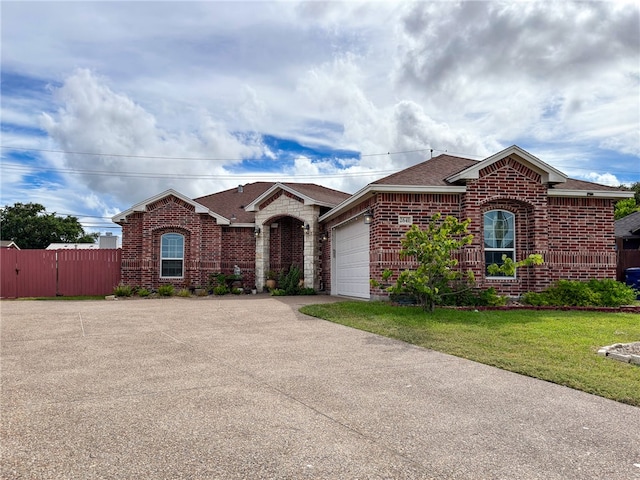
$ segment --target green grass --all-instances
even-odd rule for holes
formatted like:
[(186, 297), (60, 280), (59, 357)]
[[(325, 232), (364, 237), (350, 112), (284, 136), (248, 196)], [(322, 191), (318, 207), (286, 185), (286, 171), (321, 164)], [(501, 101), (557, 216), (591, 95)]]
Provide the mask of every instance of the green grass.
[(105, 300), (105, 295), (92, 295), (90, 296), (67, 296), (45, 297), (22, 297), (17, 300), (24, 301), (34, 301), (32, 300), (41, 301), (69, 301), (74, 300), (72, 301), (83, 300)]
[(329, 304), (303, 306), (300, 312), (337, 323), (404, 341), (409, 343), (566, 386), (635, 406), (640, 406), (640, 367), (597, 356), (597, 350), (602, 346), (640, 341), (640, 315), (629, 313), (610, 313), (579, 311), (544, 311), (522, 310), (492, 311), (465, 311), (450, 309), (438, 309), (432, 313), (426, 313), (421, 308), (396, 307), (380, 302), (342, 302)]

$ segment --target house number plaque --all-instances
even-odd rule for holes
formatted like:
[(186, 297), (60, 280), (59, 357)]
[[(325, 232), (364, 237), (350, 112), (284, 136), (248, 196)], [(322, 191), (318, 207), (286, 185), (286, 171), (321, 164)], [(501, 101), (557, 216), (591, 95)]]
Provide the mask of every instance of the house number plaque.
[(412, 225), (413, 223), (413, 216), (411, 215), (398, 215), (398, 225)]

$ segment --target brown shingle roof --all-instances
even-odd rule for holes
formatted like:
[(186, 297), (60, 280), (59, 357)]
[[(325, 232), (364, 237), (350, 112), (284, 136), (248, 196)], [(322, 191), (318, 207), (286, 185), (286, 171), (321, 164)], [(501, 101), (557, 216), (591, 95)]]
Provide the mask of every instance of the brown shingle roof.
[(306, 183), (283, 183), (283, 184), (304, 195), (315, 200), (320, 203), (327, 204), (334, 207), (352, 195), (350, 194), (321, 186), (316, 184)]
[[(374, 182), (372, 184), (399, 185), (449, 186), (453, 185), (445, 180), (451, 176), (475, 165), (479, 161), (443, 154), (428, 160), (420, 163)], [(589, 191), (587, 190), (602, 191), (616, 191), (620, 190), (619, 188), (568, 178), (566, 182), (555, 185), (555, 189)]]
[(591, 182), (568, 178), (566, 182), (555, 185), (554, 188), (558, 189), (569, 190), (578, 190), (585, 191), (583, 190), (612, 191), (620, 191), (621, 189), (617, 187), (613, 187), (599, 184)]
[(478, 161), (465, 158), (453, 156), (445, 154), (441, 154), (433, 158), (376, 181), (372, 184), (397, 185), (411, 185), (442, 186), (451, 185), (445, 179), (452, 175), (475, 165)]
[(635, 212), (622, 218), (615, 221), (615, 236), (621, 238), (634, 238), (640, 236), (640, 212)]
[[(254, 182), (242, 186), (242, 192), (238, 187), (194, 199), (197, 202), (224, 217), (231, 219), (232, 215), (235, 215), (234, 223), (254, 223), (256, 213), (244, 211), (244, 207), (251, 203), (275, 184), (271, 182)], [(351, 195), (314, 184), (298, 183), (282, 183), (286, 186), (320, 203), (335, 206)]]

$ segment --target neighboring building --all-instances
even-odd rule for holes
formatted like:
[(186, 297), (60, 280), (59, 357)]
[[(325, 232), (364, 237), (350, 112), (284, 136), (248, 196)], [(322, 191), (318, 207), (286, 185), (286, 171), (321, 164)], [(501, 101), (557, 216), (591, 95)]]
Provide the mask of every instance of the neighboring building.
[(617, 280), (622, 281), (626, 281), (627, 269), (640, 267), (640, 212), (635, 212), (615, 221), (615, 232), (617, 251)]
[(9, 240), (1, 240), (0, 243), (0, 248), (5, 249), (13, 249), (20, 250), (20, 249), (17, 244), (13, 241)]
[[(559, 278), (615, 278), (616, 263), (613, 213), (615, 201), (634, 195), (611, 187), (572, 179), (517, 146), (513, 146), (481, 161), (446, 155), (441, 155), (372, 183), (353, 195), (311, 184), (295, 183), (254, 183), (192, 200), (171, 189), (137, 204), (112, 218), (123, 230), (122, 279), (124, 283), (154, 288), (165, 283), (187, 286), (205, 284), (210, 273), (220, 272), (231, 273), (236, 264), (242, 269), (245, 285), (263, 287), (267, 271), (285, 269), (294, 264), (303, 270), (305, 285), (334, 294), (368, 299), (385, 296), (387, 292), (370, 287), (370, 278), (379, 278), (383, 270), (411, 267), (411, 263), (399, 257), (400, 241), (412, 223), (424, 227), (435, 212), (471, 220), (470, 229), (475, 241), (460, 253), (460, 267), (472, 270), (480, 287), (494, 286), (502, 294), (516, 295), (531, 290), (540, 290)], [(520, 270), (514, 278), (487, 276), (486, 265), (500, 260), (503, 254), (519, 260), (533, 253), (543, 254), (545, 265)]]
[(640, 249), (640, 212), (635, 212), (615, 221), (615, 236), (618, 249), (623, 250), (636, 250)]
[(99, 245), (96, 243), (50, 243), (46, 248), (46, 250), (79, 250), (100, 249)]
[(99, 237), (97, 243), (52, 243), (46, 247), (46, 250), (85, 250), (108, 249), (114, 249), (118, 248), (118, 237), (114, 236), (110, 233), (107, 233)]
[(108, 231), (105, 235), (101, 235), (98, 240), (98, 244), (100, 249), (114, 249), (118, 248), (118, 237), (113, 235)]

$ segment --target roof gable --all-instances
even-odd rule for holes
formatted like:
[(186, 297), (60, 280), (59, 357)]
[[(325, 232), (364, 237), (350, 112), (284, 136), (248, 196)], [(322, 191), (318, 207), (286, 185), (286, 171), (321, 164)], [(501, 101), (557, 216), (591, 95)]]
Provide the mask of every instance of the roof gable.
[(146, 212), (148, 206), (160, 200), (169, 196), (173, 196), (188, 204), (193, 206), (196, 214), (208, 214), (214, 218), (220, 224), (227, 225), (231, 222), (226, 218), (214, 212), (205, 206), (172, 189), (168, 189), (168, 190), (140, 202), (129, 209), (112, 217), (112, 221), (116, 223), (126, 221), (126, 217), (132, 213), (139, 212)]
[(513, 145), (463, 170), (448, 177), (446, 180), (451, 183), (464, 182), (467, 180), (478, 179), (480, 175), (480, 171), (503, 159), (510, 157), (523, 164), (540, 175), (542, 184), (548, 184), (565, 183), (568, 177), (558, 170), (517, 146)]
[(620, 238), (640, 236), (640, 212), (635, 212), (615, 221), (615, 236)]
[(282, 190), (291, 194), (301, 199), (304, 205), (317, 205), (327, 207), (333, 207), (351, 195), (314, 184), (307, 184), (285, 183), (277, 182), (246, 206), (245, 210), (252, 212), (259, 210), (259, 205), (269, 198), (278, 191)]

